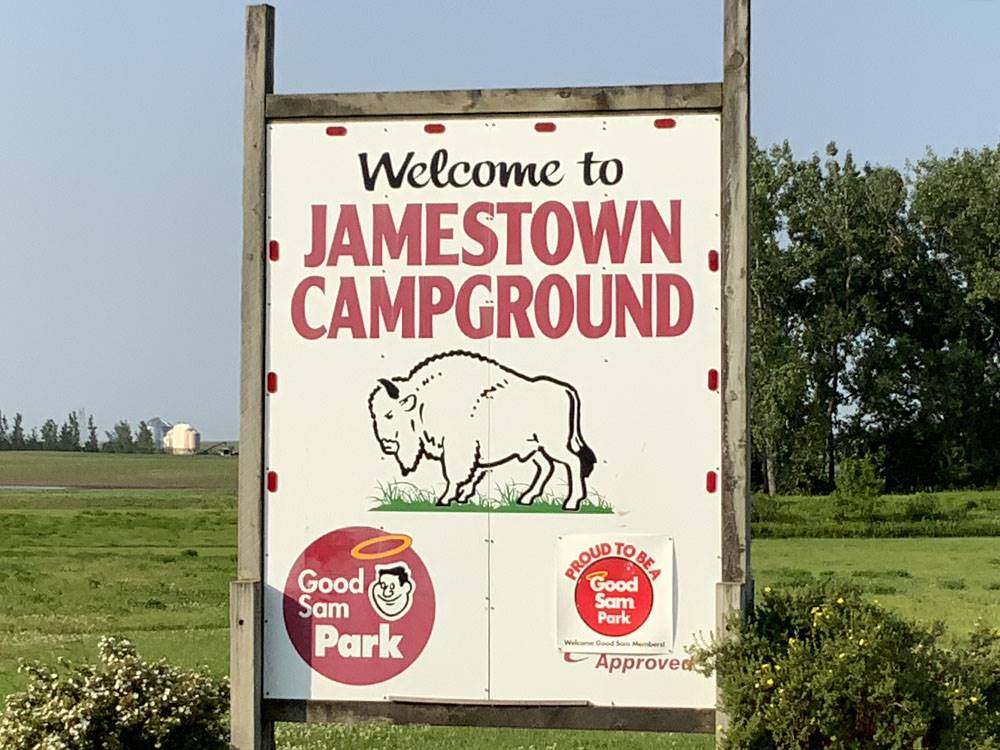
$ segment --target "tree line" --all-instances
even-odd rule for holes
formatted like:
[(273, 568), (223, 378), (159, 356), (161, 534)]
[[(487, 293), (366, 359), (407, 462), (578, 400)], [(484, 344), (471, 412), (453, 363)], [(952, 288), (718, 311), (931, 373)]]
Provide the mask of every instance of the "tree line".
[(0, 451), (21, 451), (40, 450), (47, 451), (133, 453), (153, 453), (157, 450), (151, 429), (145, 421), (141, 420), (135, 433), (128, 421), (122, 420), (116, 423), (112, 431), (105, 431), (105, 441), (99, 441), (97, 428), (91, 415), (87, 415), (84, 428), (84, 412), (70, 412), (62, 425), (51, 419), (46, 420), (40, 429), (33, 427), (29, 432), (24, 426), (22, 414), (16, 412), (10, 421), (7, 415), (0, 411)]
[(1000, 147), (966, 150), (943, 158), (931, 152), (904, 170), (858, 163), (831, 143), (824, 155), (798, 160), (787, 144), (752, 151), (751, 361), (753, 480), (755, 487), (772, 493), (817, 493), (831, 491), (844, 459), (871, 461), (879, 469), (888, 491), (902, 491), (996, 485), (1000, 471), (1000, 158)]

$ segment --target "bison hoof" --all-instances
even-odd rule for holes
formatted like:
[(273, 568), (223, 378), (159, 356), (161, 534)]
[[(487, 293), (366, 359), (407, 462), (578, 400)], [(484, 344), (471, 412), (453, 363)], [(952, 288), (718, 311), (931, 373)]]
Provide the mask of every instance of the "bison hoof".
[(441, 507), (448, 506), (451, 504), (451, 500), (442, 498), (442, 499), (437, 500), (436, 505)]

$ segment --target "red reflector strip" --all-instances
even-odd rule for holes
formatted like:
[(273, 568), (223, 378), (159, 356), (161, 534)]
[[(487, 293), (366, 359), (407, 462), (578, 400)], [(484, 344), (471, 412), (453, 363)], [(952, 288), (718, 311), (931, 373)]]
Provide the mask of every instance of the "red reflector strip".
[(429, 134), (439, 134), (445, 132), (445, 127), (443, 124), (435, 123), (431, 123), (424, 126), (424, 131)]
[(713, 368), (708, 370), (708, 387), (710, 391), (717, 391), (719, 387), (719, 373), (717, 369)]
[(345, 136), (347, 133), (347, 128), (343, 126), (332, 126), (326, 128), (326, 134), (329, 136)]
[(539, 122), (534, 125), (534, 129), (538, 132), (553, 132), (557, 129), (555, 123), (549, 122)]
[(711, 493), (715, 493), (717, 489), (718, 481), (718, 477), (717, 472), (713, 471), (708, 471), (706, 477), (706, 488), (707, 492)]
[(278, 388), (278, 380), (276, 372), (267, 372), (266, 384), (267, 392), (271, 394), (275, 393)]
[(277, 261), (280, 256), (280, 246), (278, 242), (274, 240), (269, 242), (268, 247), (269, 259), (272, 261)]
[(277, 491), (278, 487), (278, 474), (274, 471), (267, 471), (267, 490), (273, 493)]
[(709, 270), (715, 272), (719, 270), (719, 254), (717, 250), (710, 250), (708, 256), (708, 264)]
[(676, 127), (676, 120), (673, 118), (661, 118), (654, 120), (654, 127), (658, 129), (671, 129)]

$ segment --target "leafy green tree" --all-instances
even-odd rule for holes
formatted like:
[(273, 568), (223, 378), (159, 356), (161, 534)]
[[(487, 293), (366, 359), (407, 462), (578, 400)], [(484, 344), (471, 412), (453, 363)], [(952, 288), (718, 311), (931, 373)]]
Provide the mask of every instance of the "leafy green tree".
[(148, 424), (144, 421), (140, 421), (135, 442), (135, 452), (140, 453), (153, 453), (155, 450), (155, 444), (152, 432)]
[(818, 453), (807, 448), (817, 440), (808, 434), (812, 424), (808, 418), (809, 366), (801, 351), (801, 335), (792, 312), (792, 294), (800, 278), (781, 240), (785, 228), (783, 215), (778, 210), (780, 199), (787, 187), (794, 162), (788, 143), (765, 152), (753, 146), (751, 157), (752, 180), (751, 205), (752, 224), (751, 285), (751, 417), (754, 452), (763, 484), (770, 495), (780, 490), (800, 489), (800, 479), (809, 472), (802, 472), (802, 457)]
[(113, 432), (105, 433), (108, 439), (103, 448), (105, 450), (109, 452), (120, 453), (130, 453), (135, 452), (135, 442), (130, 424), (127, 421), (123, 420), (115, 424)]
[[(938, 279), (918, 298), (921, 309), (932, 309), (935, 315), (920, 375), (922, 418), (915, 430), (901, 436), (899, 454), (908, 448), (916, 470), (934, 478), (936, 485), (961, 486), (995, 484), (1000, 470), (1000, 446), (994, 438), (1000, 428), (1000, 209), (1000, 146), (978, 150), (964, 150), (944, 159), (931, 152), (913, 169), (911, 224), (938, 269)], [(950, 295), (947, 304), (938, 304), (939, 297)]]
[(993, 439), (1000, 429), (1000, 341), (992, 260), (998, 257), (1000, 212), (989, 210), (1000, 204), (997, 151), (967, 152), (944, 160), (932, 156), (921, 163), (909, 185), (896, 169), (857, 165), (849, 153), (842, 157), (832, 143), (825, 159), (796, 160), (787, 145), (752, 153), (751, 416), (755, 483), (771, 492), (830, 490), (841, 460), (876, 456), (890, 490), (995, 483), (1000, 472), (1000, 442)]
[(100, 446), (97, 433), (97, 429), (91, 414), (88, 418), (87, 428), (88, 432), (88, 437), (84, 447), (85, 452), (97, 452), (100, 450)]
[(11, 434), (11, 448), (14, 450), (24, 450), (26, 447), (26, 440), (23, 425), (23, 416), (19, 413), (15, 413)]
[(39, 436), (37, 428), (32, 428), (31, 432), (24, 441), (24, 449), (34, 451), (43, 449), (43, 443)]
[(66, 451), (76, 451), (80, 450), (81, 435), (79, 419), (76, 413), (71, 412), (68, 416), (66, 421), (60, 429), (59, 438), (59, 450)]
[(957, 277), (970, 304), (987, 318), (994, 333), (1000, 321), (1000, 200), (1000, 145), (994, 148), (966, 150), (943, 159), (931, 152), (916, 165), (914, 179), (913, 215), (931, 251), (939, 256)]
[(42, 449), (48, 451), (58, 450), (60, 448), (59, 437), (59, 430), (58, 426), (54, 420), (48, 418), (41, 428), (41, 437)]
[[(841, 158), (835, 143), (827, 147), (827, 158), (792, 162), (786, 186), (778, 195), (778, 209), (784, 214), (787, 245), (780, 256), (788, 271), (771, 285), (781, 289), (785, 319), (780, 322), (807, 370), (792, 369), (790, 382), (805, 376), (804, 385), (795, 390), (804, 396), (801, 415), (808, 440), (798, 445), (811, 454), (803, 462), (811, 467), (821, 456), (823, 473), (812, 477), (813, 489), (833, 488), (845, 412), (854, 405), (848, 377), (857, 364), (860, 345), (882, 314), (882, 295), (890, 281), (887, 272), (902, 243), (900, 221), (905, 215), (905, 183), (896, 169), (858, 166), (849, 152)], [(771, 333), (775, 340), (784, 333), (781, 328)], [(781, 362), (795, 364), (787, 355)]]
[(878, 291), (879, 309), (856, 339), (856, 355), (844, 379), (852, 409), (843, 419), (844, 455), (878, 455), (890, 490), (994, 484), (1000, 471), (1000, 448), (993, 437), (1000, 431), (1000, 379), (990, 270), (991, 235), (998, 219), (986, 209), (999, 198), (995, 155), (985, 152), (966, 152), (945, 160), (931, 156), (917, 167), (911, 179), (908, 205), (896, 220), (896, 250), (881, 257), (884, 283)]
[(9, 427), (6, 416), (0, 413), (0, 451), (10, 450), (10, 437), (8, 433)]

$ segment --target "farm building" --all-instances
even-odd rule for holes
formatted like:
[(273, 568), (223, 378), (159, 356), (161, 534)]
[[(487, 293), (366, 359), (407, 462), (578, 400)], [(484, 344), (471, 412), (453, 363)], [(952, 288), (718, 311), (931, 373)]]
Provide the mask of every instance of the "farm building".
[(239, 454), (238, 445), (238, 441), (202, 441), (201, 445), (200, 454), (204, 455), (223, 456), (236, 456)]
[(199, 451), (201, 440), (201, 434), (189, 424), (180, 423), (173, 426), (165, 435), (163, 441), (163, 448), (165, 452), (177, 455), (192, 455)]
[(164, 448), (164, 439), (167, 433), (173, 426), (158, 416), (146, 421), (152, 433), (155, 446), (158, 450)]

